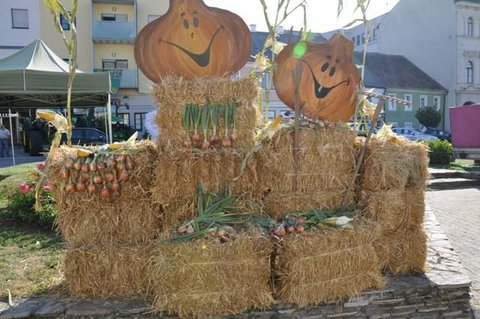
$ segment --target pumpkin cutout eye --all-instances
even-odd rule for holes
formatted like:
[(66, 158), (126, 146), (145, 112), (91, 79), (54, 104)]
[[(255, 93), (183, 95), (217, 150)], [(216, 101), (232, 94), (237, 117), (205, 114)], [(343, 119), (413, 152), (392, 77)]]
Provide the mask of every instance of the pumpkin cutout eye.
[[(166, 14), (146, 25), (138, 34), (135, 43), (135, 57), (138, 67), (151, 81), (158, 82), (163, 76), (180, 76), (189, 80), (205, 76), (211, 76), (226, 77), (235, 72), (239, 71), (249, 60), (251, 47), (251, 36), (249, 28), (241, 18), (233, 13), (219, 8), (209, 7), (201, 0), (170, 0), (170, 6)], [(180, 32), (188, 28), (189, 32)]]
[[(355, 88), (360, 79), (359, 74), (353, 61), (353, 42), (341, 35), (337, 34), (325, 43), (306, 42), (307, 52), (300, 61), (293, 55), (293, 49), (298, 43), (288, 44), (279, 54), (277, 60), (277, 68), (273, 78), (274, 85), (278, 96), (286, 105), (293, 109), (296, 107), (295, 103), (303, 104), (302, 112), (308, 117), (316, 119), (347, 122), (353, 116), (355, 109)], [(302, 67), (299, 86), (295, 81), (295, 71), (297, 63), (301, 63), (306, 67)], [(298, 94), (299, 102), (295, 92), (296, 88), (300, 88)]]

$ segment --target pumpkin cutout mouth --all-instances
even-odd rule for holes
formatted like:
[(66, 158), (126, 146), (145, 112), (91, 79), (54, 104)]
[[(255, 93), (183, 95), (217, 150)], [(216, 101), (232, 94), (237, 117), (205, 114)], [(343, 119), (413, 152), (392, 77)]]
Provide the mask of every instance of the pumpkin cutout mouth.
[(345, 83), (346, 83), (347, 87), (350, 83), (350, 78), (346, 78), (348, 79), (346, 80), (341, 81), (334, 85), (330, 87), (325, 86), (320, 83), (315, 75), (312, 68), (308, 62), (304, 60), (302, 60), (307, 66), (309, 69), (313, 78), (314, 82), (314, 90), (315, 96), (319, 99), (325, 98), (332, 90)]
[(220, 31), (224, 31), (225, 29), (223, 25), (221, 25), (212, 36), (210, 40), (209, 44), (205, 51), (199, 54), (198, 53), (194, 53), (187, 49), (175, 43), (170, 42), (168, 41), (164, 41), (161, 39), (159, 39), (159, 43), (164, 43), (168, 44), (177, 48), (183, 52), (193, 60), (197, 65), (201, 67), (205, 67), (209, 65), (210, 64), (211, 50), (212, 45), (216, 37), (219, 33)]

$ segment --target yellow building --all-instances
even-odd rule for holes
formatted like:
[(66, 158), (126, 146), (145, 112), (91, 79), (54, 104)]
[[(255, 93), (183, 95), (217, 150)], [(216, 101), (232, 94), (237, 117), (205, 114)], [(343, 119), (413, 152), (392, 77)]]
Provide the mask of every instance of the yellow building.
[[(117, 110), (119, 118), (122, 118), (124, 123), (144, 132), (144, 124), (145, 114), (153, 109), (154, 103), (150, 95), (151, 82), (138, 70), (134, 56), (134, 43), (137, 33), (149, 22), (161, 16), (168, 10), (169, 0), (79, 0), (79, 5), (76, 21), (78, 37), (78, 63), (80, 69), (86, 71), (109, 70), (121, 70), (118, 92), (114, 92), (116, 98), (115, 102), (119, 105)], [(67, 52), (61, 36), (54, 26), (52, 17), (46, 6), (40, 5), (40, 35), (43, 41), (55, 52), (61, 57), (68, 58)], [(119, 75), (119, 72), (114, 72), (113, 75)], [(64, 1), (66, 5), (71, 3)]]

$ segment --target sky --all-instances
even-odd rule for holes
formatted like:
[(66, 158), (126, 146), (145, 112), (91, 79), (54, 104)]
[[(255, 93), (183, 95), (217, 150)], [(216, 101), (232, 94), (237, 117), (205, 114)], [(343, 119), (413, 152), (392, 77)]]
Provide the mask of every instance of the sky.
[[(353, 14), (357, 1), (355, 0), (344, 0), (344, 10), (337, 20), (337, 0), (307, 0), (307, 29), (316, 32), (325, 32), (341, 28), (355, 19), (361, 17), (360, 13)], [(243, 18), (247, 25), (257, 24), (257, 31), (267, 31), (263, 10), (260, 0), (203, 0), (207, 5), (224, 9), (234, 12)], [(367, 18), (370, 19), (389, 11), (397, 4), (399, 0), (371, 0), (367, 14)], [(293, 26), (296, 31), (303, 27), (304, 14), (303, 10), (299, 10), (281, 25), (287, 30)], [(275, 11), (278, 0), (265, 0), (268, 7), (270, 20), (274, 21)], [(300, 0), (291, 0), (290, 8), (301, 2)]]

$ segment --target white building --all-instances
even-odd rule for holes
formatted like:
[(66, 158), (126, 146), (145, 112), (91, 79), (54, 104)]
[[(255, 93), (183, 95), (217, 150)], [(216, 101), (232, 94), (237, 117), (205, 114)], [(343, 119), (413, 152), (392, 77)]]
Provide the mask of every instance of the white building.
[(0, 8), (0, 59), (4, 58), (16, 52), (36, 39), (40, 37), (39, 16), (40, 12), (39, 7), (40, 3), (38, 1), (26, 0), (2, 0)]
[[(446, 104), (444, 116), (446, 120), (446, 127), (449, 128), (448, 107), (462, 104), (467, 101), (480, 102), (480, 0), (400, 0), (396, 6), (389, 12), (372, 20), (371, 29), (372, 35), (367, 47), (368, 51), (389, 54), (403, 55), (447, 89)], [(355, 42), (357, 50), (363, 50), (364, 26), (359, 25), (343, 32)]]

